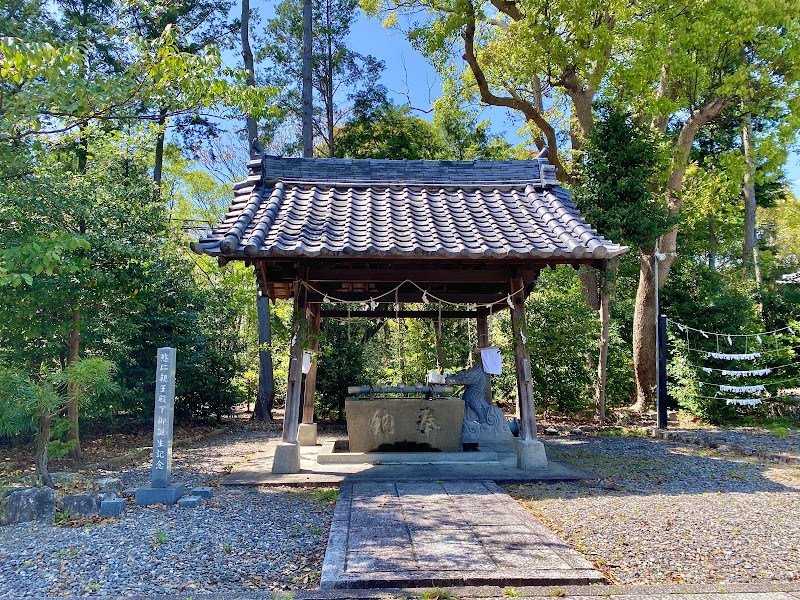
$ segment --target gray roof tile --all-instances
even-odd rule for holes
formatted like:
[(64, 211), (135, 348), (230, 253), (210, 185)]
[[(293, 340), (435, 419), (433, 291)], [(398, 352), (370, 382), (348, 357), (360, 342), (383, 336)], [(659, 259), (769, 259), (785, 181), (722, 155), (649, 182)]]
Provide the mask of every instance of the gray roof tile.
[(234, 186), (235, 198), (224, 220), (207, 236), (192, 245), (194, 251), (228, 258), (337, 256), (341, 255), (462, 257), (478, 259), (521, 258), (543, 259), (606, 258), (623, 253), (628, 249), (601, 237), (580, 217), (568, 191), (558, 187), (554, 169), (544, 155), (529, 161), (419, 161), (312, 159), (268, 157), (250, 162), (250, 177)]

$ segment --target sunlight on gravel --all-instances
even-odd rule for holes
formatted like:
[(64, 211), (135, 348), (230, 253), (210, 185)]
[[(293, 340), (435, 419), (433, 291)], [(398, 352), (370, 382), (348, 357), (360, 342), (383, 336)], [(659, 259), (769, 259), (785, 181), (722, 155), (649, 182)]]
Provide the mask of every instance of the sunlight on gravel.
[(600, 479), (571, 483), (507, 486), (507, 490), (538, 518), (593, 563), (614, 583), (637, 584), (678, 583), (738, 583), (800, 580), (800, 468), (701, 448), (638, 438), (612, 438), (587, 437), (548, 441), (548, 455), (594, 472)]

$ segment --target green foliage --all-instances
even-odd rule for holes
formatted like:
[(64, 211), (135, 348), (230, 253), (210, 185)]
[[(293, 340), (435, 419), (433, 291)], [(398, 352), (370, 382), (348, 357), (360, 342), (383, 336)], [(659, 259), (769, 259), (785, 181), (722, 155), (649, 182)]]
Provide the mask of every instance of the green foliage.
[(66, 407), (71, 397), (84, 408), (92, 398), (105, 398), (118, 394), (119, 388), (113, 379), (117, 367), (111, 361), (97, 358), (88, 358), (74, 362), (62, 370), (43, 373), (37, 370), (34, 377), (6, 368), (0, 368), (0, 435), (11, 435), (36, 428), (37, 455), (36, 468), (37, 478), (40, 484), (53, 485), (47, 469), (48, 452), (51, 430), (51, 420)]
[(347, 395), (347, 387), (353, 385), (363, 385), (368, 384), (364, 368), (365, 364), (361, 331), (353, 327), (348, 335), (348, 325), (325, 319), (322, 324), (320, 334), (320, 353), (318, 357), (317, 402), (317, 410), (320, 415), (329, 416), (336, 412), (338, 421), (344, 418), (344, 402)]
[(439, 158), (443, 149), (441, 142), (434, 128), (426, 121), (418, 117), (410, 116), (408, 107), (400, 107), (393, 104), (386, 98), (384, 88), (382, 97), (375, 97), (374, 93), (368, 97), (357, 99), (353, 111), (353, 117), (337, 131), (336, 146), (336, 156), (344, 158), (381, 158), (417, 160)]
[[(707, 421), (718, 424), (736, 422), (745, 414), (763, 411), (762, 407), (751, 408), (728, 405), (720, 398), (731, 397), (731, 393), (718, 393), (718, 384), (731, 384), (731, 380), (715, 371), (708, 373), (701, 371), (699, 367), (710, 367), (716, 369), (738, 369), (728, 361), (716, 362), (706, 357), (707, 352), (764, 352), (758, 363), (748, 363), (747, 370), (782, 365), (791, 365), (796, 362), (796, 351), (792, 349), (799, 340), (788, 331), (778, 335), (763, 336), (763, 343), (753, 338), (732, 338), (736, 345), (730, 345), (724, 337), (718, 338), (712, 335), (708, 337), (671, 331), (671, 355), (669, 363), (670, 393), (684, 409)], [(757, 333), (766, 329), (759, 315), (758, 306), (748, 283), (701, 265), (692, 264), (687, 260), (679, 260), (673, 268), (673, 276), (665, 287), (663, 296), (667, 314), (674, 320), (697, 329), (735, 334)], [(737, 378), (734, 385), (767, 384), (770, 393), (781, 387), (789, 387), (799, 373), (795, 365), (780, 369), (769, 377)], [(787, 320), (774, 328), (792, 325), (795, 321)], [(778, 385), (782, 381), (789, 381), (785, 386)]]
[(466, 109), (459, 105), (458, 100), (451, 95), (446, 95), (434, 101), (434, 114), (433, 125), (440, 135), (442, 142), (442, 158), (452, 160), (506, 160), (511, 158), (512, 150), (511, 145), (499, 135), (490, 133), (490, 121), (478, 122), (478, 111)]
[(599, 105), (596, 110), (596, 123), (583, 148), (586, 157), (577, 170), (582, 183), (574, 190), (575, 200), (585, 218), (605, 236), (617, 242), (637, 248), (652, 248), (657, 238), (667, 231), (670, 221), (665, 203), (655, 192), (658, 187), (658, 180), (664, 170), (666, 160), (655, 138), (649, 130), (635, 123), (630, 115), (611, 105)]
[[(566, 267), (551, 271), (543, 271), (526, 305), (527, 327), (527, 344), (530, 349), (534, 399), (539, 410), (548, 412), (573, 413), (590, 408), (593, 404), (592, 388), (595, 375), (594, 361), (587, 361), (587, 352), (596, 353), (599, 336), (599, 324), (595, 313), (585, 305), (579, 280), (573, 268)], [(497, 385), (508, 400), (516, 396), (516, 378), (510, 321), (504, 312), (500, 321), (503, 342), (501, 349), (506, 367), (497, 379)]]
[(669, 315), (671, 319), (698, 329), (708, 328), (717, 331), (731, 333), (740, 333), (764, 330), (759, 323), (757, 307), (746, 283), (709, 268), (703, 265), (694, 264), (692, 259), (677, 259), (673, 266), (671, 277), (663, 288), (662, 300), (664, 313)]
[(116, 368), (112, 362), (96, 358), (88, 358), (74, 363), (62, 370), (38, 375), (36, 381), (27, 375), (7, 369), (0, 370), (0, 434), (9, 435), (33, 428), (37, 419), (41, 417), (53, 418), (68, 404), (67, 386), (70, 385), (80, 405), (85, 405), (95, 397), (106, 397), (118, 393), (119, 389), (113, 379)]

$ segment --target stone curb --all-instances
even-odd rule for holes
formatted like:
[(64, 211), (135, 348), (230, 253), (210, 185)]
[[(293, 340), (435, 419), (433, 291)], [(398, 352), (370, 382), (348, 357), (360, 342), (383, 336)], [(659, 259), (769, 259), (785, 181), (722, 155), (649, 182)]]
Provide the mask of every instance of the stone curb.
[[(646, 586), (642, 585), (608, 585), (541, 587), (513, 587), (519, 598), (555, 598), (559, 597), (586, 598), (625, 596), (644, 599), (669, 596), (674, 596), (674, 600), (680, 600), (688, 595), (702, 595), (711, 600), (729, 600), (737, 596), (746, 595), (748, 600), (766, 600), (774, 597), (774, 593), (783, 593), (800, 599), (800, 582), (769, 582), (771, 583), (702, 585), (686, 584)], [(279, 592), (209, 593), (189, 594), (195, 600), (295, 600), (340, 600), (349, 599), (378, 600), (419, 598), (425, 589), (370, 589), (322, 591), (318, 590), (302, 590)], [(446, 588), (453, 598), (464, 599), (485, 599), (496, 598), (505, 600), (505, 588), (488, 586)], [(187, 592), (172, 595), (148, 595), (124, 596), (125, 600), (186, 600)], [(78, 600), (86, 597), (40, 597), (41, 600)], [(3, 596), (4, 600), (14, 600), (20, 596)], [(123, 598), (123, 596), (104, 596), (108, 598)]]
[(691, 444), (707, 448), (728, 451), (744, 456), (752, 456), (781, 463), (790, 464), (800, 464), (800, 457), (777, 454), (745, 447), (737, 444), (722, 444), (715, 442), (710, 442), (701, 438), (676, 431), (662, 430), (654, 428), (650, 430), (652, 437), (668, 441), (675, 441), (683, 443)]

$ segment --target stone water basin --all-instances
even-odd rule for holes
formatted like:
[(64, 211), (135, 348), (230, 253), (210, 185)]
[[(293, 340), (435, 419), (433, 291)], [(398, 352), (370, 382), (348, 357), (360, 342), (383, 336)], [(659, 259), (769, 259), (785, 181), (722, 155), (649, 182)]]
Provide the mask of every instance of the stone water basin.
[(402, 398), (377, 396), (369, 398), (349, 397), (345, 401), (347, 428), (349, 440), (349, 452), (383, 452), (395, 450), (409, 450), (449, 452), (460, 452), (462, 448), (461, 436), (464, 413), (464, 403), (461, 399), (449, 397), (417, 398)]

